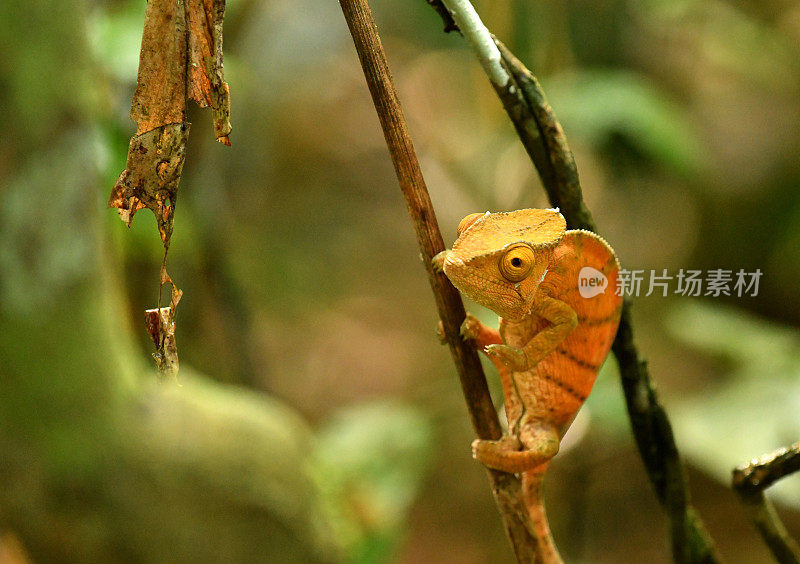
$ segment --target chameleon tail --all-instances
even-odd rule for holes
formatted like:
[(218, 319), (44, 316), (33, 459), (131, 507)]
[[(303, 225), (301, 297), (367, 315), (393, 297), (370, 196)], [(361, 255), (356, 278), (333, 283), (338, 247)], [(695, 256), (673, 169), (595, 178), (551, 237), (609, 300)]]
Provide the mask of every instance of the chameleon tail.
[(524, 501), (534, 528), (534, 532), (539, 544), (538, 554), (542, 564), (564, 564), (551, 535), (546, 515), (542, 493), (543, 472), (535, 470), (522, 473), (522, 485)]

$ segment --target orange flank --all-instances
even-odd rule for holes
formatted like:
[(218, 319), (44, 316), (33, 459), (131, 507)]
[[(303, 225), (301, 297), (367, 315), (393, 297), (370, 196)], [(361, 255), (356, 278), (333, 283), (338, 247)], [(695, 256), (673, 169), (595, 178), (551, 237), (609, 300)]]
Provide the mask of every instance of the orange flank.
[[(550, 354), (537, 364), (534, 370), (534, 378), (553, 383), (552, 397), (548, 407), (555, 415), (560, 415), (569, 423), (590, 393), (598, 372), (606, 357), (616, 334), (621, 312), (622, 298), (615, 294), (619, 266), (612, 249), (602, 238), (588, 231), (567, 231), (557, 247), (547, 274), (540, 285), (541, 290), (550, 296), (567, 303), (577, 314), (577, 326)], [(601, 273), (608, 282), (604, 292), (589, 298), (583, 297), (579, 291), (580, 271), (588, 266)], [(541, 330), (547, 322), (542, 320), (537, 330)]]

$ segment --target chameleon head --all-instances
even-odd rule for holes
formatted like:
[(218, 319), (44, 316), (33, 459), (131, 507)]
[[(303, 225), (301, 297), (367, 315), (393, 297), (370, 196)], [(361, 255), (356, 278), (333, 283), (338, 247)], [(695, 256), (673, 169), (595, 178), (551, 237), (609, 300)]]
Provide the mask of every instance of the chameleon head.
[(565, 232), (566, 222), (557, 209), (525, 209), (509, 212), (472, 214), (464, 218), (458, 228), (458, 237), (451, 250), (447, 252), (443, 262), (444, 273), (459, 290), (477, 302), (509, 320), (517, 320), (529, 314), (538, 287), (546, 272), (555, 248)]

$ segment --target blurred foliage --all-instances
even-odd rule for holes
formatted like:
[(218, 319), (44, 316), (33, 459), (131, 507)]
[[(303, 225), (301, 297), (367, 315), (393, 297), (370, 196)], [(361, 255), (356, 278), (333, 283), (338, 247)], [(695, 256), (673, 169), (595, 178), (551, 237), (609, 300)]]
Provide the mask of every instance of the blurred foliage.
[(406, 536), (408, 514), (419, 487), (421, 478), (428, 469), (433, 431), (424, 416), (416, 410), (385, 401), (350, 407), (336, 414), (319, 430), (318, 469), (322, 486), (327, 492), (331, 510), (339, 515), (339, 536), (348, 551), (348, 562), (382, 562), (390, 559)]
[[(797, 329), (774, 324), (736, 310), (687, 303), (675, 308), (667, 320), (670, 331), (677, 339), (716, 358), (722, 367), (722, 378), (702, 394), (676, 402), (674, 411), (676, 430), (684, 456), (722, 481), (730, 480), (730, 470), (734, 467), (796, 441), (800, 424), (800, 333)], [(800, 507), (800, 474), (779, 482), (767, 491), (781, 502)]]
[[(0, 269), (3, 273), (0, 289), (3, 303), (18, 314), (38, 315), (42, 305), (51, 305), (54, 297), (59, 291), (80, 279), (92, 261), (94, 252), (91, 231), (92, 219), (88, 216), (95, 213), (96, 203), (87, 193), (87, 186), (96, 181), (103, 167), (108, 166), (108, 154), (105, 143), (97, 129), (76, 129), (63, 134), (52, 146), (31, 157), (13, 179), (3, 187), (4, 204), (0, 210)], [(63, 215), (83, 216), (87, 221), (77, 222), (74, 229), (64, 229)]]
[(618, 158), (625, 157), (625, 148), (630, 152), (630, 157), (651, 165), (662, 165), (680, 178), (699, 173), (705, 161), (701, 142), (676, 103), (670, 101), (668, 95), (645, 81), (643, 77), (632, 73), (616, 72), (606, 70), (572, 74), (552, 79), (548, 85), (548, 95), (556, 102), (560, 120), (567, 133), (589, 143), (594, 151)]
[[(300, 414), (315, 427), (294, 516), (332, 530), (351, 561), (498, 562), (510, 557), (481, 469), (468, 456), (472, 435), (448, 355), (434, 338), (435, 315), (413, 236), (350, 40), (336, 2), (228, 0), (224, 61), (233, 101), (231, 149), (213, 142), (209, 115), (195, 111), (170, 252), (170, 273), (185, 293), (177, 314), (177, 339), (188, 390), (210, 387), (204, 404), (185, 408), (239, 420), (226, 407), (232, 392), (189, 375), (198, 371), (220, 382), (251, 387), (280, 401), (248, 403), (247, 413), (278, 410), (288, 435), (307, 437)], [(574, 149), (588, 204), (625, 267), (662, 270), (727, 268), (764, 271), (759, 296), (752, 298), (641, 297), (635, 303), (637, 335), (672, 417), (693, 478), (713, 493), (696, 492), (697, 504), (724, 553), (740, 562), (763, 562), (763, 550), (732, 497), (702, 472), (727, 485), (730, 467), (797, 438), (797, 327), (800, 323), (800, 161), (800, 6), (775, 0), (587, 1), (485, 0), (475, 3), (486, 24), (537, 73)], [(141, 327), (142, 310), (154, 306), (161, 247), (152, 217), (140, 213), (129, 232), (104, 205), (114, 180), (124, 166), (144, 4), (138, 0), (25, 3), (15, 0), (0, 5), (0, 97), (6, 135), (0, 136), (0, 285), (3, 367), (8, 393), (0, 402), (0, 422), (47, 436), (53, 446), (46, 463), (97, 472), (98, 458), (78, 432), (107, 400), (105, 382), (120, 376), (124, 390), (150, 378), (147, 337)], [(537, 178), (491, 90), (461, 37), (442, 34), (440, 20), (424, 1), (373, 0), (372, 4), (446, 240), (467, 212), (547, 205)], [(547, 498), (556, 539), (573, 561), (667, 561), (662, 518), (633, 451), (613, 361), (609, 361), (552, 471)], [(58, 432), (38, 421), (77, 386), (84, 392), (77, 404), (60, 404)], [(797, 505), (796, 484), (773, 487), (778, 500)], [(5, 444), (12, 460), (27, 460), (23, 442)], [(790, 529), (798, 537), (798, 513), (785, 510)], [(240, 434), (223, 425), (221, 436)], [(237, 482), (231, 496), (248, 488)]]

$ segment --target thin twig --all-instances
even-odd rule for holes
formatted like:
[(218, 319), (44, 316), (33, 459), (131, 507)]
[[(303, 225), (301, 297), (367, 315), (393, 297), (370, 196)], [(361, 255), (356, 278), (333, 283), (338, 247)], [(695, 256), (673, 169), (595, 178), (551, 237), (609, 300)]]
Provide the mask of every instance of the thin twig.
[[(435, 298), (445, 335), (457, 369), (474, 429), (478, 437), (484, 439), (499, 439), (503, 434), (488, 388), (477, 352), (460, 338), (459, 329), (465, 317), (465, 310), (459, 294), (443, 274), (434, 271), (431, 260), (434, 256), (445, 248), (432, 205), (407, 128), (372, 14), (366, 0), (340, 0), (340, 4), (352, 36), (405, 200), (414, 225), (421, 254)], [(488, 470), (494, 496), (502, 515), (505, 527), (519, 562), (536, 562), (538, 543), (531, 533), (532, 528), (521, 500), (519, 480), (514, 475)]]
[(780, 478), (800, 470), (800, 441), (787, 448), (783, 448), (738, 467), (733, 471), (732, 484), (745, 507), (746, 513), (777, 560), (782, 564), (800, 564), (800, 546), (789, 534), (772, 505), (764, 494), (764, 490)]
[(552, 205), (560, 209), (571, 228), (595, 231), (593, 217), (584, 202), (576, 164), (562, 128), (550, 106), (537, 79), (510, 51), (502, 42), (493, 38), (501, 54), (503, 61), (514, 79), (502, 90), (506, 108), (524, 145), (536, 168), (541, 171), (542, 184)]
[[(677, 562), (712, 563), (720, 561), (715, 548), (700, 519), (691, 507), (686, 479), (668, 417), (659, 402), (646, 365), (635, 346), (630, 315), (630, 301), (625, 301), (618, 333), (613, 348), (618, 363), (629, 416), (638, 448), (659, 500), (669, 515), (673, 557)], [(487, 74), (536, 168), (552, 205), (559, 207), (569, 227), (596, 230), (591, 214), (585, 204), (573, 157), (561, 128), (534, 76), (501, 42), (495, 41), (511, 79), (504, 83), (498, 81), (496, 72)], [(483, 56), (487, 39), (493, 37), (476, 16), (468, 0), (443, 0), (462, 33), (470, 42), (477, 56)], [(494, 63), (494, 56), (488, 56), (480, 62), (484, 68)]]
[(439, 14), (443, 21), (444, 27), (443, 32), (448, 33), (451, 31), (459, 31), (459, 29), (452, 17), (448, 9), (442, 4), (441, 0), (426, 0), (429, 5)]

